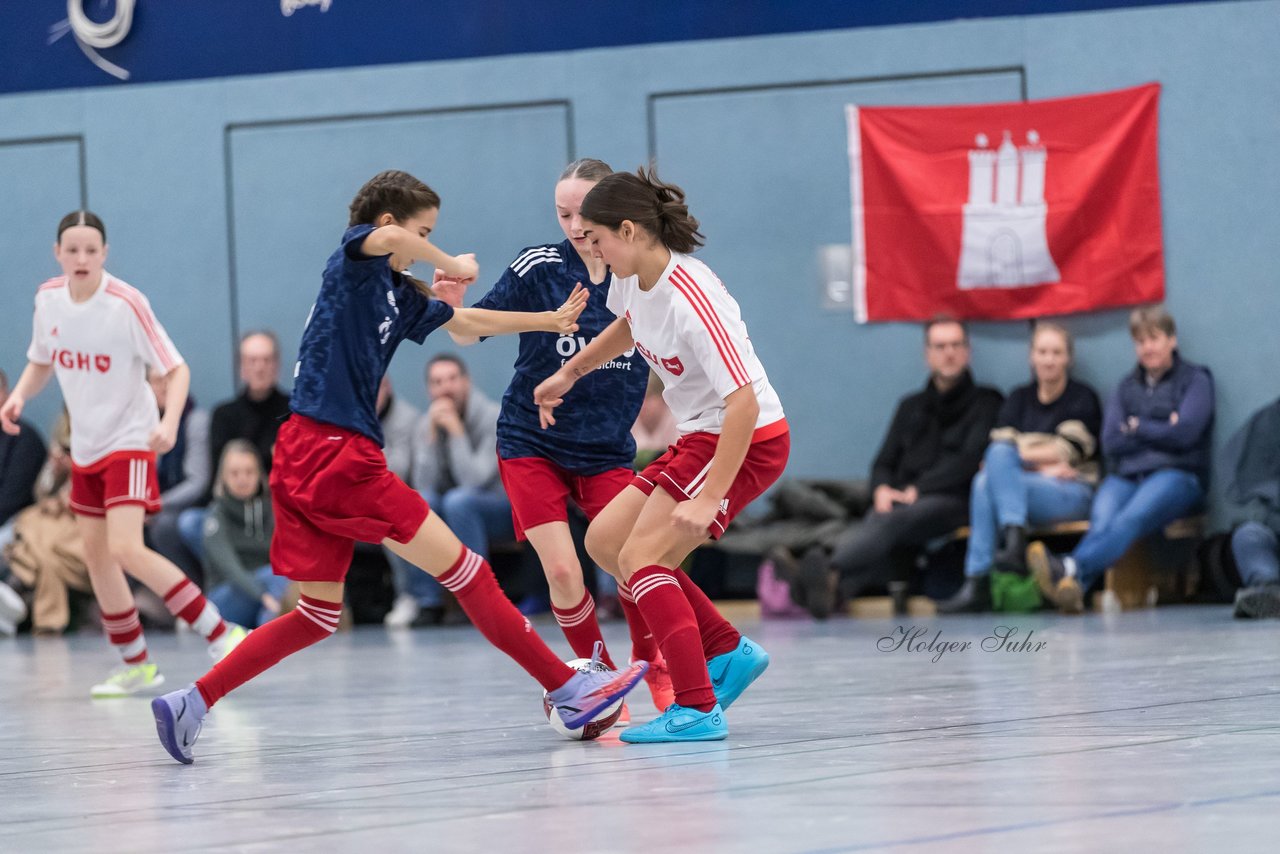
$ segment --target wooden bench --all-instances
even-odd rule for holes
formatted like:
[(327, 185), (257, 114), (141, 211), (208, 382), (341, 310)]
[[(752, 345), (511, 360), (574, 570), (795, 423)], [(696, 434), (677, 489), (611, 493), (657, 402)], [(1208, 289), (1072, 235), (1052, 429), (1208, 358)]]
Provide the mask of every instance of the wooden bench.
[[(1133, 544), (1126, 552), (1105, 574), (1103, 588), (1094, 597), (1093, 608), (1098, 611), (1109, 612), (1154, 607), (1164, 594), (1165, 599), (1185, 599), (1187, 594), (1181, 573), (1160, 572), (1151, 536)], [(927, 617), (937, 615), (936, 603), (926, 596), (910, 596), (905, 598), (905, 613), (895, 613), (895, 596), (854, 597), (847, 604), (847, 613), (854, 618), (884, 619), (896, 616)], [(1182, 517), (1163, 528), (1164, 539), (1171, 542), (1198, 540), (1203, 534), (1206, 516)], [(1029, 532), (1028, 541), (1058, 539), (1083, 536), (1090, 528), (1087, 519), (1064, 522)], [(968, 540), (971, 528), (963, 526), (929, 543), (925, 551), (936, 551), (948, 544)]]

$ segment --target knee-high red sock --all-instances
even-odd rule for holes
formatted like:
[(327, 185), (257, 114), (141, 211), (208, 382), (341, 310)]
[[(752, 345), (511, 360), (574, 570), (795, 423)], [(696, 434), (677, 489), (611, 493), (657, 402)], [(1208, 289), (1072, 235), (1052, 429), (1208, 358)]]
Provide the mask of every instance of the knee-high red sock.
[(216, 607), (206, 599), (199, 587), (188, 579), (183, 579), (169, 590), (164, 597), (164, 603), (171, 614), (184, 620), (192, 626), (193, 630), (205, 637), (206, 641), (211, 642), (220, 637), (226, 630), (226, 624)]
[(148, 656), (144, 635), (136, 606), (126, 611), (115, 614), (101, 613), (101, 621), (109, 641), (120, 654), (126, 664), (139, 664), (146, 661)]
[(694, 613), (699, 630), (705, 660), (735, 650), (741, 638), (740, 632), (724, 618), (702, 590), (685, 572), (676, 570), (675, 575)]
[[(552, 611), (557, 621), (575, 654), (581, 658), (590, 658), (593, 654), (595, 642), (601, 642), (603, 650), (603, 640), (596, 613), (595, 603), (589, 591), (585, 591), (582, 600), (576, 605), (568, 609), (560, 609), (553, 604)], [(612, 669), (617, 669), (605, 648), (602, 654), (602, 662)]]
[(635, 601), (629, 585), (619, 580), (618, 585), (618, 595), (628, 627), (632, 643), (631, 660), (636, 661), (655, 661), (658, 657), (659, 651), (657, 642)]
[(652, 564), (634, 573), (628, 583), (637, 605), (654, 634), (670, 673), (676, 701), (679, 705), (709, 712), (717, 702), (707, 670), (696, 618), (673, 570)]
[(514, 660), (548, 691), (561, 687), (574, 675), (574, 671), (561, 661), (533, 630), (531, 625), (502, 592), (489, 565), (480, 556), (464, 546), (451, 568), (437, 578), (441, 585), (452, 592), (471, 621), (491, 643)]
[(296, 609), (270, 621), (252, 632), (228, 655), (195, 683), (209, 708), (223, 696), (289, 656), (330, 636), (337, 629), (343, 603), (326, 601), (301, 595)]

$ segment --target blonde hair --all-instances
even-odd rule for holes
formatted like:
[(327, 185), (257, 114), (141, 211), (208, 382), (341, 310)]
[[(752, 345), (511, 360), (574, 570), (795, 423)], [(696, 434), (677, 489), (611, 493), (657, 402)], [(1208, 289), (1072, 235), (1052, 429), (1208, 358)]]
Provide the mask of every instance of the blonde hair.
[(1163, 305), (1151, 305), (1137, 308), (1131, 313), (1129, 321), (1129, 328), (1131, 336), (1134, 340), (1148, 336), (1159, 330), (1170, 337), (1176, 335), (1176, 324), (1172, 316)]
[(225, 445), (220, 456), (216, 478), (213, 489), (213, 495), (219, 497), (226, 495), (226, 490), (224, 476), (228, 458), (233, 454), (244, 454), (252, 457), (258, 467), (259, 473), (259, 492), (266, 488), (266, 476), (260, 456), (255, 446), (247, 440), (241, 439), (233, 439)]
[(1070, 331), (1064, 326), (1054, 321), (1038, 320), (1033, 323), (1030, 339), (1033, 345), (1036, 338), (1042, 331), (1055, 332), (1061, 335), (1065, 342), (1069, 359), (1074, 359), (1074, 339)]

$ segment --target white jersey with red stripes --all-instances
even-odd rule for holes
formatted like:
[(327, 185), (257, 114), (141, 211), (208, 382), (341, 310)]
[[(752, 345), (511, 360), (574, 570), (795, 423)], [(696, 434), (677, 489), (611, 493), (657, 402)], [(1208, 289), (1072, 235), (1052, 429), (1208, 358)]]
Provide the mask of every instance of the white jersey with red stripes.
[(638, 350), (664, 383), (664, 399), (676, 418), (681, 435), (698, 432), (721, 433), (727, 395), (748, 384), (753, 385), (760, 408), (754, 439), (760, 440), (785, 431), (785, 418), (782, 406), (751, 343), (738, 305), (708, 266), (692, 256), (673, 252), (670, 262), (655, 286), (649, 291), (641, 290), (638, 276), (614, 277), (606, 303), (613, 313), (628, 322)]
[(67, 276), (46, 281), (36, 293), (32, 340), (26, 356), (33, 363), (53, 366), (71, 418), (71, 458), (78, 467), (88, 467), (116, 451), (147, 450), (150, 435), (159, 422), (157, 402), (146, 380), (146, 366), (165, 374), (184, 362), (142, 293), (104, 271), (98, 289), (85, 302), (73, 303)]

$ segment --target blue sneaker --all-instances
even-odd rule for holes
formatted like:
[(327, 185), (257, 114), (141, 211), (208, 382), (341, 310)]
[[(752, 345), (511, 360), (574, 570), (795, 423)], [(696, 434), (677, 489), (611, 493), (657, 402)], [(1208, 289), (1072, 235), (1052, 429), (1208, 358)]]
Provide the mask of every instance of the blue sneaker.
[(152, 700), (151, 707), (161, 743), (172, 757), (183, 764), (193, 764), (192, 748), (200, 733), (203, 720), (208, 711), (206, 704), (197, 687), (193, 684), (183, 689), (165, 694)]
[(721, 705), (717, 705), (707, 713), (673, 703), (663, 714), (643, 726), (627, 728), (620, 736), (621, 741), (632, 743), (651, 743), (724, 740), (728, 734), (728, 728)]
[(769, 662), (769, 654), (760, 646), (743, 635), (736, 649), (713, 658), (707, 662), (707, 666), (713, 689), (717, 699), (723, 709), (729, 708), (754, 681), (767, 669)]
[(597, 670), (577, 671), (565, 685), (547, 694), (548, 699), (553, 705), (567, 728), (574, 729), (595, 718), (605, 708), (627, 694), (644, 676), (648, 668), (648, 662), (635, 662), (621, 671)]

